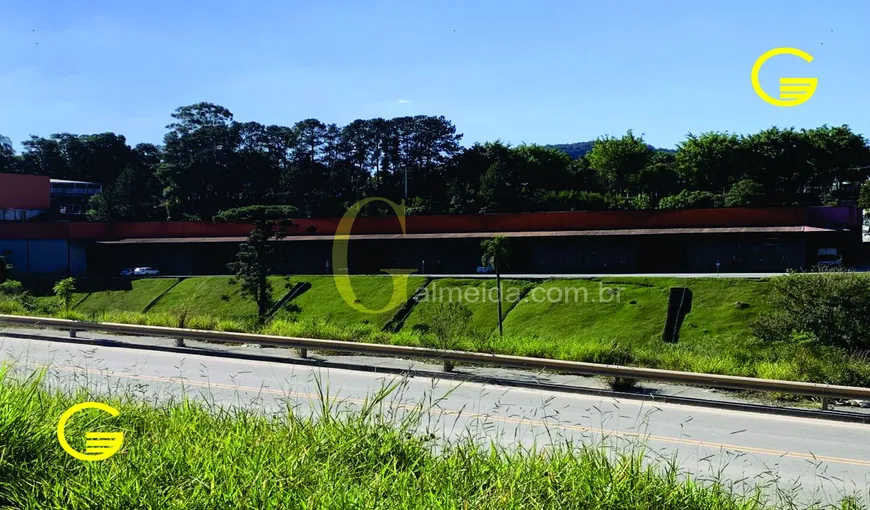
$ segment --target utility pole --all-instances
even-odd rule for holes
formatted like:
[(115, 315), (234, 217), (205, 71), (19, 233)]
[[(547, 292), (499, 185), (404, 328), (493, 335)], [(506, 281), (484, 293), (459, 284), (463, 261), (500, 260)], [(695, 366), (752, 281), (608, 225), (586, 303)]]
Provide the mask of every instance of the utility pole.
[(405, 165), (404, 172), (404, 196), (407, 201), (408, 198), (408, 172), (407, 165)]

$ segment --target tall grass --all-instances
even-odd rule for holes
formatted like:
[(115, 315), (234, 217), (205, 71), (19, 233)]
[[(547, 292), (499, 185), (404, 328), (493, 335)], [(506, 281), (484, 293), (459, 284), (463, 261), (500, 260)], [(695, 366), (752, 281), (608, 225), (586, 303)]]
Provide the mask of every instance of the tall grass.
[[(289, 405), (285, 412), (271, 414), (244, 408), (225, 409), (202, 401), (184, 400), (148, 404), (136, 401), (128, 394), (92, 396), (83, 391), (72, 393), (48, 388), (36, 377), (14, 380), (4, 368), (0, 371), (0, 506), (27, 509), (65, 509), (384, 508), (519, 509), (540, 508), (693, 510), (774, 508), (760, 488), (737, 494), (726, 480), (698, 483), (671, 463), (648, 462), (638, 450), (615, 452), (597, 445), (557, 444), (550, 448), (509, 448), (467, 437), (445, 443), (423, 428), (421, 417), (439, 402), (418, 405), (408, 412), (394, 415), (388, 408), (396, 385), (385, 387), (352, 412), (338, 412), (334, 400), (321, 388), (319, 401), (311, 414), (299, 412)], [(96, 397), (120, 409), (120, 417), (96, 425), (102, 430), (125, 431), (125, 443), (120, 453), (105, 461), (89, 463), (73, 459), (58, 447), (54, 429), (58, 416), (72, 404)], [(69, 437), (76, 437), (89, 424), (87, 419), (70, 422)], [(796, 508), (792, 498), (779, 496), (776, 507)], [(860, 508), (854, 500), (843, 499), (840, 508)]]

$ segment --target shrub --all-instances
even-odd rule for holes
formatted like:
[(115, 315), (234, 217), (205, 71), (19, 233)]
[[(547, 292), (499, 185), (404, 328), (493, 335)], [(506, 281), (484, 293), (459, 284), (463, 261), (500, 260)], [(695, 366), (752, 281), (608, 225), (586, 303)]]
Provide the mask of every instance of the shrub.
[(690, 191), (685, 189), (678, 194), (662, 198), (658, 206), (659, 209), (676, 209), (721, 207), (722, 203), (722, 197), (707, 191)]
[(822, 344), (851, 349), (865, 349), (870, 347), (870, 275), (851, 272), (824, 272), (817, 273), (793, 274), (771, 279), (771, 297), (774, 311), (761, 316), (753, 322), (752, 327), (758, 337), (767, 340), (792, 340), (792, 333), (812, 333)]
[(533, 198), (535, 207), (550, 211), (581, 210), (604, 210), (609, 208), (609, 202), (607, 197), (598, 193), (583, 191), (563, 190), (561, 191), (540, 191), (536, 192)]
[(644, 210), (653, 209), (653, 203), (652, 196), (649, 194), (641, 193), (631, 198), (631, 204), (633, 209)]
[[(468, 334), (469, 326), (473, 313), (467, 305), (456, 302), (440, 303), (432, 309), (426, 323), (430, 325), (431, 336), (427, 336), (425, 341), (428, 347), (444, 350), (451, 350), (456, 349), (460, 340)], [(452, 361), (444, 360), (444, 371), (451, 371), (453, 367)]]
[(53, 291), (62, 305), (65, 312), (69, 312), (75, 290), (75, 279), (71, 277), (60, 280), (53, 286)]
[(16, 296), (21, 295), (24, 291), (22, 283), (20, 281), (12, 280), (8, 280), (0, 284), (0, 294), (8, 296)]
[(248, 206), (228, 209), (220, 212), (213, 217), (213, 221), (219, 223), (238, 221), (252, 221), (283, 220), (291, 217), (298, 211), (295, 207), (287, 205), (252, 205)]

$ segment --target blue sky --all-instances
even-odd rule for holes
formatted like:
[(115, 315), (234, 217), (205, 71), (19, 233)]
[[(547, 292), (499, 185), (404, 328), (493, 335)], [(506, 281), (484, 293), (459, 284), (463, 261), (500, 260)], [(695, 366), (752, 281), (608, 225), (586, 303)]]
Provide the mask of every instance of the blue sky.
[[(275, 1), (161, 0), (146, 2), (35, 0), (5, 3), (0, 18), (0, 132), (18, 144), (30, 134), (116, 132), (126, 135), (129, 142), (160, 142), (174, 108), (205, 100), (227, 106), (238, 120), (290, 125), (309, 116), (341, 125), (358, 118), (427, 114), (445, 114), (465, 135), (464, 144), (500, 138), (513, 143), (558, 143), (590, 140), (602, 134), (620, 135), (630, 128), (656, 146), (671, 147), (688, 133), (720, 129), (744, 134), (775, 125), (799, 127), (848, 124), (867, 137), (870, 133), (870, 32), (870, 3), (865, 0), (812, 1), (806, 0), (659, 1), (583, 1), (441, 0), (437, 2), (370, 0)], [(818, 76), (819, 90), (809, 102), (793, 108), (778, 108), (762, 102), (752, 90), (748, 75), (755, 59), (769, 49), (782, 46), (798, 47), (816, 57), (812, 64), (786, 55), (770, 61), (762, 71), (762, 85), (775, 96), (778, 76)]]

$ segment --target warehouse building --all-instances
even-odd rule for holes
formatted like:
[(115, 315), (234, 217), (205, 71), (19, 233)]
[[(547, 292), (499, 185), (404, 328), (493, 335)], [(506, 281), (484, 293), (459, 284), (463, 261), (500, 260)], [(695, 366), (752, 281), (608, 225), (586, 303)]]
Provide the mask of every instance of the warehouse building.
[[(861, 253), (861, 210), (847, 207), (795, 207), (791, 208), (741, 208), (670, 211), (609, 211), (425, 216), (407, 216), (404, 234), (396, 217), (360, 217), (355, 221), (349, 244), (348, 270), (352, 273), (378, 273), (385, 269), (410, 269), (429, 274), (465, 274), (475, 272), (480, 263), (482, 239), (502, 234), (513, 240), (510, 273), (560, 274), (593, 273), (657, 273), (774, 272), (808, 268), (823, 260), (842, 259), (845, 265), (857, 264)], [(19, 271), (36, 274), (115, 275), (123, 268), (149, 265), (168, 275), (227, 274), (226, 264), (232, 260), (251, 227), (250, 223), (166, 222), (108, 223), (30, 221), (0, 223), (0, 251)], [(296, 219), (285, 239), (274, 242), (281, 259), (275, 272), (293, 274), (327, 274), (337, 269), (331, 266), (333, 238), (339, 219)]]

